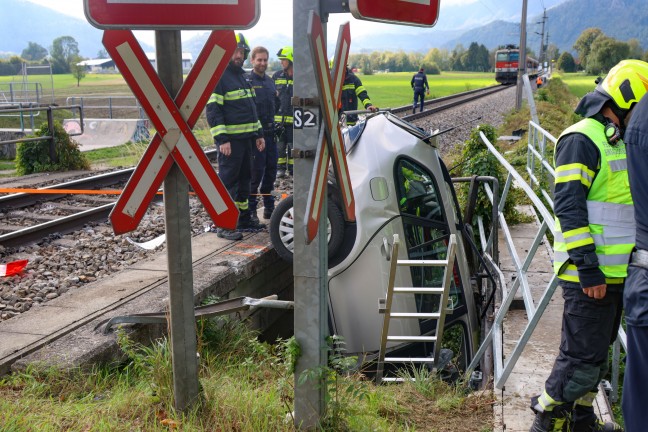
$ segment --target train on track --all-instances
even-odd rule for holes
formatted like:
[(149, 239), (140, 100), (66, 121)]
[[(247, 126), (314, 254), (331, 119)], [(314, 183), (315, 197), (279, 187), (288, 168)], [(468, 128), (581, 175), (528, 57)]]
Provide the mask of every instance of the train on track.
[[(499, 49), (495, 52), (495, 77), (496, 81), (502, 84), (513, 84), (517, 82), (517, 77), (519, 65), (520, 51), (518, 47), (513, 45), (507, 45), (505, 48)], [(526, 58), (526, 72), (529, 76), (530, 79), (535, 79), (539, 73), (540, 69), (539, 70), (540, 63), (536, 60), (528, 56)]]

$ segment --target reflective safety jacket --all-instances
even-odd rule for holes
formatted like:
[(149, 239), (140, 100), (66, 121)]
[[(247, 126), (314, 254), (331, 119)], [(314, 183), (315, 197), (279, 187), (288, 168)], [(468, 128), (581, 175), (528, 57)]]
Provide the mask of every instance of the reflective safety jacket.
[(260, 76), (254, 72), (250, 72), (247, 77), (254, 91), (257, 111), (258, 116), (264, 131), (272, 131), (274, 128), (275, 103), (276, 95), (276, 88), (273, 79), (264, 73), (264, 75)]
[[(372, 104), (367, 92), (361, 81), (351, 70), (347, 68), (345, 78), (342, 89), (341, 104), (341, 111), (354, 110), (358, 110), (358, 99), (361, 101), (365, 109), (369, 108)], [(346, 116), (347, 125), (352, 125), (357, 122), (358, 116), (354, 114)]]
[(275, 123), (280, 123), (284, 125), (293, 125), (293, 114), (292, 101), (291, 101), (293, 94), (293, 77), (286, 72), (282, 70), (274, 73), (273, 78), (277, 92), (276, 105), (276, 111), (274, 119)]
[(223, 74), (206, 105), (206, 114), (211, 134), (216, 145), (224, 144), (232, 139), (238, 139), (264, 137), (257, 113), (254, 98), (254, 91), (245, 76), (245, 71), (230, 62)]
[[(563, 184), (579, 187), (584, 187), (587, 191), (585, 206), (586, 212), (577, 222), (573, 214), (562, 217), (561, 209), (566, 198), (567, 204), (578, 211), (579, 201), (573, 197), (562, 197), (561, 206), (556, 205), (556, 217), (554, 237), (554, 271), (561, 280), (580, 284), (583, 288), (600, 284), (622, 284), (627, 274), (629, 258), (635, 242), (634, 208), (629, 186), (625, 145), (622, 140), (616, 145), (609, 144), (604, 132), (605, 126), (598, 120), (587, 118), (566, 129), (559, 138), (559, 147), (562, 140), (578, 134), (595, 145), (599, 152), (598, 172), (586, 164), (576, 162), (559, 165), (558, 158), (556, 164), (556, 200), (559, 194), (568, 194), (568, 191), (562, 188)], [(604, 281), (584, 282), (582, 278), (588, 268), (596, 265), (604, 277)], [(581, 251), (594, 248), (595, 255)], [(561, 230), (561, 220), (570, 226)], [(563, 150), (557, 147), (557, 151)]]

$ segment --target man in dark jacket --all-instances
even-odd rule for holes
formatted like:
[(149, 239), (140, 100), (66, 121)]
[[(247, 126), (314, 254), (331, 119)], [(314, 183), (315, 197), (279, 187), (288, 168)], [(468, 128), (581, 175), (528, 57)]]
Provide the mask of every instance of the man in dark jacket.
[[(648, 399), (648, 309), (648, 96), (644, 95), (634, 109), (624, 136), (628, 159), (628, 174), (630, 187), (634, 203), (636, 227), (636, 246), (628, 271), (624, 293), (624, 304), (627, 339), (626, 362), (623, 387), (622, 408), (626, 432), (640, 432), (646, 430), (648, 423), (648, 411), (645, 406)], [(642, 74), (645, 84), (648, 85), (648, 64), (646, 64)]]
[(280, 49), (277, 55), (282, 65), (282, 70), (274, 73), (273, 78), (277, 92), (275, 122), (277, 137), (278, 166), (277, 177), (281, 178), (286, 175), (286, 169), (291, 176), (293, 172), (294, 163), (292, 155), (293, 143), (293, 109), (292, 105), (293, 89), (293, 52), (292, 47), (287, 46)]
[(217, 236), (231, 240), (240, 240), (243, 236), (241, 230), (257, 230), (265, 227), (252, 219), (249, 209), (249, 202), (253, 149), (263, 151), (265, 147), (262, 127), (257, 115), (254, 99), (254, 92), (246, 78), (242, 66), (250, 50), (248, 43), (242, 34), (238, 33), (236, 37), (237, 47), (227, 67), (210, 98), (206, 107), (206, 114), (211, 133), (218, 151), (218, 159), (219, 175), (238, 208), (240, 213), (236, 231), (217, 228)]
[(531, 400), (531, 408), (536, 415), (531, 432), (560, 431), (584, 432), (597, 431), (623, 431), (616, 423), (603, 423), (597, 418), (592, 405), (598, 391), (598, 385), (608, 371), (608, 349), (616, 338), (622, 316), (622, 299), (630, 254), (635, 244), (635, 226), (633, 202), (628, 185), (626, 146), (620, 137), (635, 103), (647, 92), (640, 73), (648, 74), (648, 64), (633, 60), (621, 62), (613, 68), (595, 90), (585, 95), (574, 112), (585, 118), (566, 129), (559, 137), (555, 153), (555, 167), (554, 212), (556, 217), (554, 233), (554, 270), (563, 289), (564, 309), (559, 352), (542, 393)]
[(257, 219), (256, 211), (258, 200), (257, 194), (261, 195), (264, 206), (263, 219), (270, 219), (275, 205), (275, 199), (271, 194), (273, 190), (277, 172), (277, 148), (274, 138), (274, 122), (276, 89), (273, 79), (265, 74), (268, 64), (269, 52), (265, 47), (254, 47), (251, 53), (251, 59), (253, 70), (248, 76), (255, 94), (257, 113), (262, 126), (265, 143), (265, 151), (260, 151), (255, 148), (254, 153), (249, 207), (252, 219)]
[[(378, 108), (373, 105), (364, 86), (359, 78), (352, 72), (351, 68), (347, 67), (345, 78), (342, 89), (341, 104), (341, 111), (352, 111), (358, 109), (358, 98), (362, 103), (364, 108), (372, 112), (377, 111)], [(358, 119), (358, 114), (346, 114), (346, 124), (349, 126), (355, 125)]]
[(423, 112), (424, 108), (424, 102), (426, 91), (429, 95), (429, 86), (425, 72), (424, 68), (421, 67), (418, 73), (413, 76), (411, 80), (411, 86), (414, 92), (413, 107), (413, 115), (416, 111), (416, 109), (419, 99), (420, 101), (420, 112)]

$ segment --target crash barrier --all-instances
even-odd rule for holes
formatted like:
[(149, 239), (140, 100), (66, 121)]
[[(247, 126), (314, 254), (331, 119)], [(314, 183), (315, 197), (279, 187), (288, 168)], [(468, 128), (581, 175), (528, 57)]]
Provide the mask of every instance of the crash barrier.
[[(145, 119), (147, 118), (143, 109), (138, 100), (133, 96), (73, 96), (66, 99), (66, 105), (80, 105), (86, 114), (97, 118), (122, 119), (131, 118)], [(122, 114), (129, 114), (127, 117)]]
[[(535, 187), (540, 193), (546, 201), (553, 212), (553, 187), (555, 179), (555, 171), (553, 167), (553, 156), (557, 139), (534, 121), (529, 121), (529, 127), (527, 153), (527, 163), (526, 170), (529, 176), (531, 187)], [(619, 398), (618, 389), (620, 370), (620, 355), (621, 349), (626, 350), (626, 333), (621, 326), (613, 346), (611, 381), (609, 391), (609, 398), (611, 402), (617, 402)]]
[[(3, 114), (11, 114), (15, 113), (20, 114), (21, 118), (25, 114), (32, 115), (37, 115), (44, 110), (46, 114), (48, 130), (53, 132), (54, 128), (54, 122), (53, 111), (58, 110), (64, 110), (73, 111), (78, 110), (80, 119), (83, 119), (83, 110), (79, 105), (62, 106), (40, 105), (30, 104), (30, 106), (23, 107), (19, 105), (17, 106), (9, 106), (6, 110), (3, 106), (0, 112)], [(19, 142), (26, 143), (38, 141), (49, 140), (50, 144), (50, 158), (53, 163), (57, 162), (55, 147), (55, 138), (53, 134), (45, 136), (26, 138), (22, 137), (15, 139), (8, 139), (0, 141), (0, 146), (13, 145)], [(71, 136), (82, 135), (83, 129), (78, 132), (70, 135)]]

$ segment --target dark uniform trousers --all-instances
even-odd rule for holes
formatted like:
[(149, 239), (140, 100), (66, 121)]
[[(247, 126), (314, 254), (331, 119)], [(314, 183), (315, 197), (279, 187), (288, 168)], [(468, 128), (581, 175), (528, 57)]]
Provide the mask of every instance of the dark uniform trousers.
[(598, 300), (587, 296), (581, 289), (563, 288), (564, 308), (560, 349), (551, 373), (545, 384), (545, 390), (555, 401), (571, 403), (591, 392), (597, 392), (599, 382), (606, 375), (608, 368), (608, 347), (616, 340), (622, 313), (622, 292), (607, 290), (605, 298)]
[[(263, 152), (259, 152), (255, 147), (253, 152), (254, 158), (253, 162), (251, 186), (251, 191), (259, 191), (264, 208), (268, 210), (274, 210), (275, 202), (274, 196), (270, 195), (274, 187), (274, 183), (276, 179), (278, 154), (274, 136), (274, 128), (264, 129), (265, 149)], [(257, 196), (251, 195), (249, 201), (249, 208), (252, 213), (256, 212), (257, 204), (259, 200)]]
[(294, 161), (292, 156), (293, 144), (293, 124), (286, 124), (282, 134), (278, 138), (277, 146), (278, 158), (282, 163), (278, 168), (281, 171), (287, 171), (291, 174), (293, 173)]
[(627, 351), (623, 388), (622, 407), (626, 432), (642, 432), (648, 430), (648, 401), (645, 400), (646, 390), (648, 383), (648, 326), (646, 320), (648, 316), (648, 268), (631, 265), (629, 266), (624, 297), (626, 316)]
[(413, 111), (414, 113), (416, 110), (416, 108), (419, 102), (418, 102), (420, 99), (420, 112), (423, 112), (424, 108), (425, 90), (425, 88), (421, 88), (415, 87), (414, 90)]
[(253, 151), (256, 147), (256, 138), (246, 138), (242, 139), (230, 139), (231, 152), (230, 156), (226, 156), (219, 152), (218, 157), (219, 176), (230, 195), (241, 211), (241, 216), (249, 215), (248, 208), (248, 202), (250, 191)]

